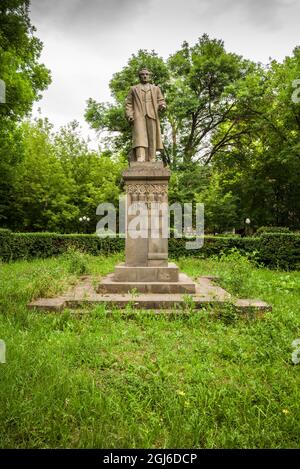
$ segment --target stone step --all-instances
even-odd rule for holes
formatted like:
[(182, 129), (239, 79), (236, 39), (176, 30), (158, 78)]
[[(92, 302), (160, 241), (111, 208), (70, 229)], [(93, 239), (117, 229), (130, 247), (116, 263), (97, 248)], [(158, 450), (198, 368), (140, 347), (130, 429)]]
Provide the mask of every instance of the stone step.
[[(142, 294), (135, 297), (128, 294), (113, 294), (101, 295), (93, 293), (87, 298), (78, 297), (68, 298), (62, 297), (58, 299), (45, 298), (33, 301), (28, 305), (30, 309), (42, 311), (57, 312), (62, 311), (66, 308), (73, 309), (83, 309), (87, 310), (101, 304), (107, 306), (107, 311), (111, 311), (115, 308), (124, 309), (130, 305), (137, 310), (154, 310), (172, 313), (188, 310), (188, 304), (181, 294)], [(272, 310), (271, 306), (262, 301), (249, 299), (237, 300), (233, 305), (236, 311), (242, 314), (255, 314), (257, 318), (261, 316), (266, 312)], [(219, 299), (214, 299), (207, 297), (192, 296), (193, 305), (197, 309), (208, 307), (226, 307), (227, 303)]]
[(196, 280), (196, 293), (190, 294), (188, 302), (186, 294), (176, 294), (165, 293), (161, 294), (145, 293), (131, 294), (127, 293), (119, 294), (112, 293), (100, 294), (95, 292), (94, 285), (94, 279), (89, 276), (83, 276), (77, 285), (71, 290), (56, 298), (42, 298), (32, 301), (28, 306), (32, 309), (40, 311), (62, 311), (66, 308), (73, 310), (80, 310), (84, 309), (88, 311), (98, 305), (105, 305), (105, 311), (114, 311), (115, 308), (126, 309), (128, 306), (133, 307), (133, 311), (138, 310), (152, 310), (157, 311), (172, 310), (177, 313), (188, 311), (192, 305), (197, 309), (209, 307), (218, 309), (229, 304), (233, 305), (238, 313), (249, 315), (252, 317), (260, 317), (267, 311), (271, 311), (272, 307), (263, 301), (252, 299), (233, 299), (230, 294), (214, 283), (216, 278), (210, 277), (201, 277)]
[(179, 273), (179, 277), (177, 282), (161, 282), (157, 281), (153, 282), (136, 282), (132, 281), (126, 282), (122, 282), (116, 281), (114, 274), (110, 274), (103, 279), (96, 289), (98, 293), (114, 293), (118, 294), (134, 292), (143, 293), (173, 294), (184, 294), (182, 293), (193, 294), (196, 290), (196, 285), (188, 276), (182, 273)]
[(124, 264), (117, 265), (115, 269), (114, 278), (116, 282), (179, 282), (179, 270), (175, 263), (169, 263), (168, 266), (128, 266)]

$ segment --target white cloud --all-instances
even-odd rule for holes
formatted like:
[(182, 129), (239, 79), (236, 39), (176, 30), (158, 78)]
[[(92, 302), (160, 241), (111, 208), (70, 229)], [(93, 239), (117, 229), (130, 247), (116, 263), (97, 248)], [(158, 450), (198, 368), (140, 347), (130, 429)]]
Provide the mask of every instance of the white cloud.
[(31, 13), (32, 22), (37, 28), (37, 36), (45, 43), (41, 59), (52, 72), (53, 82), (44, 94), (44, 99), (34, 107), (41, 107), (43, 112), (57, 127), (75, 119), (84, 124), (85, 135), (88, 127), (84, 123), (84, 112), (86, 100), (91, 97), (99, 101), (110, 100), (109, 81), (113, 74), (126, 65), (128, 58), (140, 48), (152, 50), (165, 57), (177, 50), (185, 39), (192, 44), (205, 32), (211, 36), (224, 40), (226, 49), (256, 61), (267, 62), (270, 56), (279, 60), (290, 54), (299, 40), (299, 31), (300, 3), (294, 0), (100, 0), (32, 0)]

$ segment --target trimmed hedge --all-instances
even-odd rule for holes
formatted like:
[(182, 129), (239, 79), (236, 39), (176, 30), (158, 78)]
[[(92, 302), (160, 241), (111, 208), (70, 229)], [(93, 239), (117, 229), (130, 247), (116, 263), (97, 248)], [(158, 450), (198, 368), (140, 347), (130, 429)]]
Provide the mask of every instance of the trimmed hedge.
[(267, 226), (263, 226), (259, 228), (258, 228), (255, 234), (255, 236), (260, 236), (263, 234), (269, 234), (286, 233), (290, 234), (291, 233), (288, 227), (283, 227)]
[(259, 249), (259, 238), (234, 237), (206, 236), (204, 238), (204, 243), (201, 249), (186, 249), (185, 245), (187, 241), (194, 241), (186, 238), (173, 238), (169, 239), (169, 252), (171, 257), (178, 258), (184, 256), (190, 256), (204, 258), (214, 255), (218, 255), (222, 252), (227, 253), (234, 248), (238, 249), (241, 253), (246, 254), (252, 253)]
[(124, 250), (125, 240), (121, 238), (100, 238), (96, 235), (84, 234), (60, 234), (43, 232), (37, 233), (4, 233), (0, 231), (0, 258), (4, 261), (23, 259), (44, 258), (61, 254), (67, 251), (68, 247), (74, 247), (78, 249), (94, 255), (107, 254)]
[[(263, 233), (258, 237), (221, 237), (205, 236), (203, 248), (195, 250), (186, 250), (186, 242), (192, 240), (184, 238), (170, 238), (169, 243), (169, 253), (171, 258), (178, 258), (182, 256), (192, 256), (200, 258), (205, 258), (214, 255), (219, 255), (223, 252), (227, 253), (234, 248), (245, 254), (249, 254), (253, 257), (259, 262), (269, 267), (277, 267), (285, 269), (300, 269), (300, 234), (290, 233)], [(125, 246), (125, 238), (100, 238), (96, 235), (84, 234), (29, 233), (14, 233), (1, 229), (0, 234), (0, 259), (7, 261), (22, 259), (44, 258), (61, 254), (71, 246), (77, 248), (93, 255), (108, 254), (123, 251)]]
[(276, 267), (284, 269), (293, 269), (300, 270), (300, 234), (296, 233), (267, 233), (261, 235), (258, 239), (260, 240), (259, 255), (259, 261), (263, 264), (269, 267)]

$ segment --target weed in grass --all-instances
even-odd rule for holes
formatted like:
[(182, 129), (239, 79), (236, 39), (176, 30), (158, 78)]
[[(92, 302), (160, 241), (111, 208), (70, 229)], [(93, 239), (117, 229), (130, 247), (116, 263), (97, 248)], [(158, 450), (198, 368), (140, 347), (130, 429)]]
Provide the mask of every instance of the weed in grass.
[(232, 324), (236, 322), (238, 320), (239, 316), (233, 303), (229, 302), (228, 302), (216, 307), (215, 305), (213, 314), (215, 315), (216, 319), (222, 320), (225, 324)]
[(192, 295), (184, 294), (183, 297), (183, 310), (189, 313), (192, 313), (195, 309), (195, 303), (193, 298)]
[(179, 262), (180, 267), (195, 279), (202, 275), (214, 275), (218, 278), (217, 282), (219, 283), (232, 294), (238, 296), (246, 296), (251, 289), (252, 279), (252, 274), (255, 268), (255, 264), (246, 256), (239, 253), (236, 249), (232, 249), (229, 253), (207, 259), (182, 258)]
[(235, 295), (244, 295), (248, 290), (252, 278), (253, 266), (250, 261), (247, 257), (240, 254), (238, 250), (234, 249), (228, 254), (222, 254), (218, 261), (224, 266), (226, 267), (226, 271), (222, 275), (221, 279), (224, 286), (230, 289), (231, 293)]
[(130, 294), (132, 298), (137, 298), (139, 296), (139, 292), (138, 292), (137, 288), (133, 288), (129, 291), (129, 295)]
[(88, 256), (74, 247), (69, 247), (67, 251), (67, 252), (62, 255), (62, 258), (66, 260), (68, 264), (68, 272), (72, 274), (79, 275), (87, 274), (89, 272), (88, 265)]

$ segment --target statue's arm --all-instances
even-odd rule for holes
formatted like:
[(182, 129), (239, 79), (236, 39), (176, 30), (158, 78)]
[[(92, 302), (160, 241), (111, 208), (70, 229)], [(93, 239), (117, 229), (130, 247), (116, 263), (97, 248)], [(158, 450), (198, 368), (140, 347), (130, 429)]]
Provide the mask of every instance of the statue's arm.
[(130, 91), (126, 99), (125, 104), (125, 112), (126, 116), (129, 121), (133, 121), (133, 93), (131, 88)]
[(162, 93), (160, 87), (157, 87), (157, 101), (159, 110), (163, 110), (166, 109), (166, 103)]

